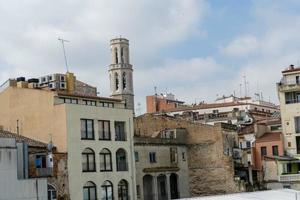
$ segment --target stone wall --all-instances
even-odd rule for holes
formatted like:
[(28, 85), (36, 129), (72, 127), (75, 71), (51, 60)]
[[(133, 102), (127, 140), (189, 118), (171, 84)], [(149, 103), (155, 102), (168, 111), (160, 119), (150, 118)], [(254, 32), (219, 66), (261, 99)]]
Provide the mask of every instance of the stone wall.
[(55, 153), (53, 157), (54, 161), (54, 165), (53, 176), (48, 178), (48, 183), (52, 184), (57, 190), (58, 200), (68, 200), (70, 199), (69, 194), (68, 175), (68, 174), (67, 153)]
[(233, 133), (232, 131), (224, 130), (220, 124), (214, 125), (215, 126), (189, 122), (191, 121), (181, 120), (166, 116), (150, 114), (146, 114), (135, 118), (135, 134), (139, 136), (146, 136), (150, 137), (154, 133), (165, 129), (184, 128), (188, 131), (187, 137), (188, 157), (189, 179), (189, 187), (191, 196), (201, 196), (215, 194), (220, 194), (238, 192), (243, 190), (238, 183), (234, 181), (234, 169), (232, 157), (225, 154), (228, 147), (228, 138), (232, 137)]
[[(53, 152), (53, 164), (54, 164), (52, 172), (52, 176), (45, 176), (47, 179), (47, 183), (53, 186), (57, 191), (57, 199), (60, 200), (69, 200), (69, 192), (68, 177), (67, 158), (67, 154), (65, 153), (59, 153), (55, 152), (54, 154)], [(45, 154), (46, 156), (47, 150), (45, 149), (38, 149), (30, 148), (29, 153), (29, 177), (32, 178), (37, 178), (39, 177), (37, 173), (36, 174), (35, 161), (36, 155), (41, 154)]]

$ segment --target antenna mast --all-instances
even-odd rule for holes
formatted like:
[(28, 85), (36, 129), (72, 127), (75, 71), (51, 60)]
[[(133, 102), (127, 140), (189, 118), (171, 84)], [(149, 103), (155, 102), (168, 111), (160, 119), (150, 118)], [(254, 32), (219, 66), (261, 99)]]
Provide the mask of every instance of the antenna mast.
[(66, 54), (65, 49), (64, 43), (67, 42), (71, 42), (62, 38), (58, 38), (58, 39), (62, 44), (63, 51), (64, 55), (65, 65), (68, 73), (69, 71), (69, 67), (68, 66)]
[(246, 76), (244, 75), (243, 77), (244, 81), (245, 95), (246, 98), (247, 96), (247, 85)]

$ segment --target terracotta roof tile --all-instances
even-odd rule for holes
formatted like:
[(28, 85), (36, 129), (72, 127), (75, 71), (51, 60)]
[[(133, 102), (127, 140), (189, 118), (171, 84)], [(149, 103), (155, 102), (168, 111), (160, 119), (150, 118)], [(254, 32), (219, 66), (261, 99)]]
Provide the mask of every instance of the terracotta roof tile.
[(281, 139), (281, 134), (283, 133), (279, 132), (268, 132), (266, 133), (262, 136), (260, 138), (256, 139), (256, 143), (264, 142), (275, 141), (280, 141)]
[(46, 148), (47, 146), (47, 144), (30, 138), (20, 135), (6, 131), (0, 131), (0, 138), (15, 138), (17, 142), (23, 142), (23, 141), (27, 143), (29, 146), (34, 147), (42, 147)]

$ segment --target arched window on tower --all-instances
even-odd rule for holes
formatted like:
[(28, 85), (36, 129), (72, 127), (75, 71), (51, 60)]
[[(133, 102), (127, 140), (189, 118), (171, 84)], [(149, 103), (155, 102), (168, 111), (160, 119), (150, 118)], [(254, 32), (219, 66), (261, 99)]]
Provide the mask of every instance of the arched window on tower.
[(124, 48), (122, 46), (121, 51), (121, 63), (124, 63)]
[(126, 64), (127, 62), (129, 64), (130, 63), (129, 58), (129, 48), (125, 48)]
[(115, 73), (115, 89), (118, 90), (119, 88), (119, 80), (118, 73)]
[(118, 63), (118, 51), (116, 47), (114, 50), (115, 57), (115, 61), (117, 65)]
[(125, 90), (127, 86), (126, 75), (126, 74), (124, 71), (122, 75), (123, 86), (123, 90)]

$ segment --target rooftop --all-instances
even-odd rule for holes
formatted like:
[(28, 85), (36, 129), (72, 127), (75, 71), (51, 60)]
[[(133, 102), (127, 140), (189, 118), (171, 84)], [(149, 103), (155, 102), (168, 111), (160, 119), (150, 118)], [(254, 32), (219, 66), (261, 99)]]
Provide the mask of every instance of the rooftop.
[(280, 141), (281, 139), (281, 134), (283, 133), (279, 132), (268, 132), (266, 133), (262, 136), (260, 138), (256, 139), (256, 143), (265, 142), (276, 141)]
[(300, 192), (295, 190), (289, 189), (280, 189), (278, 190), (271, 190), (255, 192), (249, 192), (232, 194), (224, 195), (211, 196), (205, 197), (200, 197), (192, 198), (190, 199), (209, 200), (296, 200), (300, 198)]
[(25, 142), (29, 145), (27, 146), (36, 147), (46, 148), (47, 146), (47, 144), (30, 138), (20, 135), (7, 131), (0, 130), (0, 138), (15, 138), (16, 140), (16, 142)]

